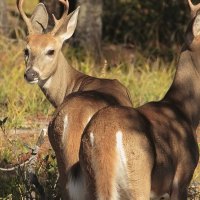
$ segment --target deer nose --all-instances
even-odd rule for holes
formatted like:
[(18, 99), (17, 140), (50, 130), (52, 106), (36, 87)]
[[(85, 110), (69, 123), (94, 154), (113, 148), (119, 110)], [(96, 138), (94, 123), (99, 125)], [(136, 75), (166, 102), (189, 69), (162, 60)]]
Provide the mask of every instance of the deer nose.
[(39, 74), (31, 68), (30, 68), (27, 70), (26, 71), (24, 75), (24, 78), (30, 83), (37, 83), (38, 81)]

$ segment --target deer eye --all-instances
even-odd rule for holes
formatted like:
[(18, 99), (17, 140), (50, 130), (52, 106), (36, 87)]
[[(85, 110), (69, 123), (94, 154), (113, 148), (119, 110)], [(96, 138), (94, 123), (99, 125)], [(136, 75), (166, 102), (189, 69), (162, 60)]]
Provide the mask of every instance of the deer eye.
[(24, 55), (25, 57), (29, 57), (29, 50), (28, 49), (24, 49)]
[(52, 50), (48, 50), (46, 54), (46, 55), (51, 56), (53, 56), (55, 52), (55, 50), (51, 49)]

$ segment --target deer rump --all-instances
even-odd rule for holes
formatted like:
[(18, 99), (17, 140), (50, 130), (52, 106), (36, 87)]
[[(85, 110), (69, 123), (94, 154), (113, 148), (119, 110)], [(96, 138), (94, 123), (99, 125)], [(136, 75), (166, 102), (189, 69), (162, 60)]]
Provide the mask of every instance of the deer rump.
[(96, 113), (92, 118), (85, 130), (82, 137), (80, 152), (80, 162), (82, 170), (87, 181), (95, 184), (95, 191), (89, 188), (91, 199), (155, 199), (183, 199), (187, 198), (187, 188), (192, 178), (193, 173), (198, 163), (199, 156), (197, 143), (191, 127), (187, 125), (183, 126), (184, 122), (183, 117), (178, 120), (180, 116), (166, 103), (162, 103), (154, 105), (154, 103), (149, 103), (137, 109), (133, 109), (117, 106), (104, 108)]

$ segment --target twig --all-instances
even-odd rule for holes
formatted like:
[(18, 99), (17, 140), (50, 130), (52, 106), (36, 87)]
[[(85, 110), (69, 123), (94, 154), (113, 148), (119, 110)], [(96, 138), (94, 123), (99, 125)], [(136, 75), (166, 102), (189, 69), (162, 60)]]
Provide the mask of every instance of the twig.
[[(36, 166), (37, 165), (38, 153), (40, 148), (44, 142), (44, 138), (47, 132), (47, 130), (46, 129), (42, 129), (35, 146), (34, 148), (28, 148), (32, 150), (30, 158), (23, 162), (24, 163), (19, 164), (16, 166), (9, 168), (0, 168), (0, 171), (8, 172), (16, 170), (18, 170), (21, 172), (22, 172), (21, 168), (26, 166), (27, 175), (27, 179), (29, 183), (30, 184), (34, 185), (39, 194), (41, 199), (45, 199), (45, 194), (43, 186), (39, 183), (38, 179), (35, 172)], [(29, 193), (29, 198), (33, 199), (32, 198), (32, 197)], [(1, 128), (4, 133), (6, 132), (4, 131), (6, 130), (2, 129), (2, 125)], [(25, 184), (27, 189), (28, 189), (28, 185), (26, 184)], [(25, 183), (25, 180), (24, 181)]]

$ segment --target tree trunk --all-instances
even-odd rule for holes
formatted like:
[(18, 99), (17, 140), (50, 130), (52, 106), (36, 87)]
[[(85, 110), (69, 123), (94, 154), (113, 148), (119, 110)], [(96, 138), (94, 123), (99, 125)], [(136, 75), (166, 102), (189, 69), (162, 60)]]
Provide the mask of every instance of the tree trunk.
[(79, 45), (84, 48), (84, 50), (88, 52), (94, 59), (99, 65), (102, 61), (101, 41), (102, 35), (102, 22), (101, 18), (102, 14), (102, 7), (103, 3), (102, 0), (80, 0), (80, 7), (81, 5), (80, 11), (77, 30), (76, 31), (75, 38), (75, 42)]
[[(72, 45), (79, 46), (81, 47), (94, 58), (95, 62), (98, 64), (102, 63), (101, 39), (102, 35), (102, 22), (101, 18), (102, 12), (102, 0), (69, 0), (69, 13), (73, 11), (76, 7), (77, 2), (81, 7), (79, 15), (78, 24), (74, 38), (72, 40)], [(58, 3), (58, 0), (41, 0), (39, 1), (44, 3), (48, 9), (50, 13), (54, 13), (57, 18), (60, 18), (62, 14), (63, 10), (62, 4)], [(49, 22), (50, 26), (53, 26), (52, 21), (53, 23), (52, 17)]]
[[(63, 12), (63, 7), (61, 3), (60, 4), (58, 0), (40, 0), (38, 1), (44, 3), (46, 7), (47, 7), (49, 12), (54, 14), (58, 20), (60, 18)], [(75, 9), (77, 0), (68, 0), (69, 2), (69, 13), (73, 11)]]
[(38, 1), (44, 3), (45, 7), (46, 6), (49, 13), (49, 26), (51, 29), (54, 25), (54, 23), (52, 15), (53, 13), (57, 19), (59, 19), (62, 13), (63, 9), (62, 5), (57, 1), (59, 0), (40, 0)]
[(8, 25), (7, 10), (7, 5), (5, 0), (0, 0), (0, 34), (2, 34), (7, 35), (8, 31)]

